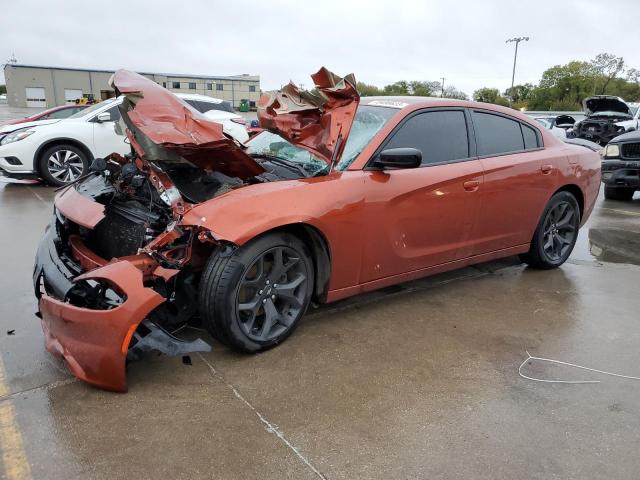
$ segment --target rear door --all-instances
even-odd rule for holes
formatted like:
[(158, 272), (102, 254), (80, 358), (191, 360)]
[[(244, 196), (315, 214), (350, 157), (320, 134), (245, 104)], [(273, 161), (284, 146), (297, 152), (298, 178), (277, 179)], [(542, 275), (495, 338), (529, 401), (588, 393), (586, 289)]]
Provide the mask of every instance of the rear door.
[(486, 110), (472, 109), (471, 114), (477, 148), (477, 152), (484, 171), (484, 180), (480, 213), (472, 235), (475, 243), (473, 254), (481, 254), (529, 243), (542, 209), (546, 203), (553, 180), (554, 171), (550, 162), (543, 162), (546, 156), (540, 132), (527, 124), (509, 116)]
[(363, 282), (414, 271), (464, 258), (470, 255), (470, 236), (476, 215), (479, 210), (479, 196), (482, 189), (482, 165), (473, 155), (473, 146), (470, 142), (467, 125), (470, 120), (463, 109), (428, 109), (409, 115), (394, 131), (380, 149), (409, 147), (421, 150), (424, 164), (419, 168), (365, 172), (365, 239), (362, 276)]

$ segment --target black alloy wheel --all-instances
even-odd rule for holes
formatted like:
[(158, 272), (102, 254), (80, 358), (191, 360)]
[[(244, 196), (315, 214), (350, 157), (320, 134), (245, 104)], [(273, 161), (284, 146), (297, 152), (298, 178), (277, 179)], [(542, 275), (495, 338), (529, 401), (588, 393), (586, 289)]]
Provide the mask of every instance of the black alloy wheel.
[(556, 268), (563, 264), (571, 254), (576, 242), (580, 225), (581, 214), (579, 205), (574, 195), (566, 191), (562, 191), (553, 195), (545, 207), (531, 242), (530, 248), (527, 253), (520, 255), (521, 260), (533, 268), (546, 269)]
[(289, 247), (279, 246), (261, 253), (245, 272), (238, 288), (237, 299), (237, 307), (240, 325), (243, 331), (250, 339), (262, 342), (273, 340), (289, 329), (304, 307), (305, 296), (307, 283), (307, 272), (298, 252)]

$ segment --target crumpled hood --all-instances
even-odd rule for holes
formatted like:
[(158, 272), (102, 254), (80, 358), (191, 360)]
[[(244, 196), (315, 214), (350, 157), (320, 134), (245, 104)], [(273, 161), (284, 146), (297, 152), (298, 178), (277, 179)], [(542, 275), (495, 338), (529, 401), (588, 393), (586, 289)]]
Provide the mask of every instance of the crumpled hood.
[(261, 127), (278, 134), (292, 143), (313, 153), (331, 165), (339, 160), (349, 134), (359, 102), (359, 95), (357, 91), (355, 78), (352, 73), (343, 78), (322, 67), (319, 71), (311, 76), (318, 92), (317, 94), (300, 90), (295, 84), (290, 83), (278, 91), (264, 92), (258, 103), (258, 117)]
[(57, 123), (62, 119), (50, 119), (48, 120), (40, 120), (36, 121), (19, 123), (15, 124), (4, 125), (0, 127), (0, 134), (6, 134), (14, 131), (20, 129), (52, 124)]
[(594, 115), (600, 112), (610, 111), (615, 112), (619, 112), (622, 114), (630, 115), (630, 110), (628, 106), (621, 97), (601, 95), (599, 96), (594, 96), (586, 98), (583, 103), (584, 112), (588, 115)]
[(206, 170), (219, 171), (227, 175), (244, 179), (263, 173), (264, 169), (244, 151), (243, 147), (223, 132), (222, 124), (212, 121), (170, 92), (149, 79), (130, 71), (120, 69), (112, 76), (109, 83), (117, 93), (125, 96), (120, 108), (123, 120), (127, 128), (126, 134), (137, 154), (145, 160), (178, 163), (187, 163)]

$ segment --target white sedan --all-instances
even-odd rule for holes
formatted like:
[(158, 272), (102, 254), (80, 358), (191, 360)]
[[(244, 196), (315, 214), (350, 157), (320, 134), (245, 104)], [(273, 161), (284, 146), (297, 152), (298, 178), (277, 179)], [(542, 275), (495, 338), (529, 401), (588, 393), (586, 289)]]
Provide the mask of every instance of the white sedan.
[[(125, 137), (117, 134), (114, 128), (116, 122), (120, 120), (120, 112), (118, 106), (121, 102), (121, 98), (107, 100), (79, 112), (66, 119), (60, 120), (45, 120), (23, 124), (19, 129), (3, 133), (0, 128), (0, 175), (16, 179), (27, 179), (40, 178), (52, 185), (59, 186), (72, 182), (88, 171), (89, 165), (94, 158), (104, 157), (114, 152), (125, 154), (130, 152), (130, 146), (125, 141)], [(243, 117), (235, 112), (228, 102), (218, 99), (196, 94), (176, 94), (183, 100), (212, 120), (222, 124), (224, 132), (243, 144), (249, 138)]]

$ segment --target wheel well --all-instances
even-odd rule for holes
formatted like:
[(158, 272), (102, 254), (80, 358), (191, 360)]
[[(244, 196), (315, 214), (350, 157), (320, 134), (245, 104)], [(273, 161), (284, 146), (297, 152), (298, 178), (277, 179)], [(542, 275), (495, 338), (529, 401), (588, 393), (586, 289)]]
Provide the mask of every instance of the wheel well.
[(34, 166), (38, 173), (43, 174), (40, 171), (40, 158), (43, 152), (52, 146), (65, 144), (74, 146), (78, 148), (84, 152), (90, 164), (93, 159), (93, 155), (87, 146), (81, 142), (73, 139), (67, 138), (57, 138), (49, 141), (40, 146), (37, 151), (34, 157)]
[(326, 301), (326, 297), (328, 290), (331, 271), (331, 254), (329, 244), (322, 232), (315, 227), (308, 224), (299, 223), (280, 226), (271, 230), (262, 233), (262, 235), (274, 232), (286, 232), (296, 236), (303, 241), (311, 253), (314, 264), (315, 277), (314, 282), (315, 287), (313, 295), (314, 300), (322, 303)]
[(580, 217), (582, 220), (584, 209), (584, 196), (582, 191), (578, 185), (572, 184), (567, 184), (557, 190), (554, 194), (564, 191), (572, 194), (576, 199), (578, 203), (580, 210)]

